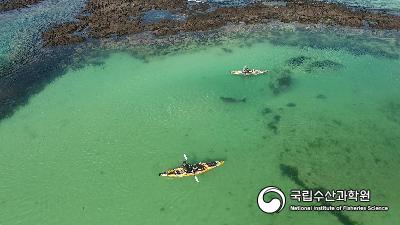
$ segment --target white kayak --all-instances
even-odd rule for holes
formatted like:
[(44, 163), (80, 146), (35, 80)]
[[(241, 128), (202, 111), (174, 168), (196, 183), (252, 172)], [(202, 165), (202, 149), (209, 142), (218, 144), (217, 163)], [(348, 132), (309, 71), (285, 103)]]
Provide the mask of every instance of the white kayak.
[(247, 72), (242, 71), (244, 70), (234, 70), (230, 72), (232, 75), (247, 76), (254, 76), (261, 75), (265, 74), (269, 72), (268, 70), (262, 70), (252, 69)]

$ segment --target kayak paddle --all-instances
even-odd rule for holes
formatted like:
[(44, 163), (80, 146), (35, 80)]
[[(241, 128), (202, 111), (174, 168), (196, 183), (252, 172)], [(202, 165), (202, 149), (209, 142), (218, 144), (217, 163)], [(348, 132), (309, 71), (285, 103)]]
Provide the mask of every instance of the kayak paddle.
[[(195, 174), (194, 177), (197, 183), (198, 181), (199, 183), (199, 180), (197, 176)], [(184, 158), (187, 162), (188, 160), (188, 159), (186, 155), (187, 154), (184, 154)]]

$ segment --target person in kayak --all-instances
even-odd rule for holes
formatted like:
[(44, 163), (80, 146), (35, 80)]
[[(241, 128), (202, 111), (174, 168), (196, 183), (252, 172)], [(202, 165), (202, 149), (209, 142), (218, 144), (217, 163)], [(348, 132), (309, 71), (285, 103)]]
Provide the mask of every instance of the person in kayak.
[(182, 168), (184, 169), (185, 173), (193, 173), (193, 174), (197, 172), (197, 171), (201, 171), (204, 170), (204, 166), (200, 164), (193, 164), (195, 165), (189, 164), (185, 161), (182, 163)]
[(247, 66), (244, 66), (242, 70), (243, 75), (244, 74), (248, 74), (252, 72), (251, 71)]
[(183, 161), (182, 166), (182, 167), (186, 173), (194, 173), (195, 169), (194, 171), (193, 165), (189, 164), (185, 161)]
[(205, 168), (202, 164), (198, 163), (193, 166), (195, 173), (197, 171), (201, 171), (205, 169)]

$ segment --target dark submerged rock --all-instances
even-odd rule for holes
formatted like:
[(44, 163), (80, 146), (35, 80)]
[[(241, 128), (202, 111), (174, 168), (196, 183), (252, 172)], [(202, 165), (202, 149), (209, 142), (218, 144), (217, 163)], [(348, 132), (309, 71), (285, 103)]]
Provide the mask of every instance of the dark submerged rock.
[[(299, 176), (299, 172), (298, 168), (290, 165), (284, 164), (280, 164), (280, 168), (281, 172), (282, 175), (287, 177), (290, 179), (299, 186), (304, 189), (311, 190), (319, 190), (323, 192), (324, 194), (329, 189), (322, 187), (320, 187), (312, 188), (306, 184), (303, 180), (301, 180)], [(351, 220), (351, 218), (340, 211), (327, 211), (331, 214), (337, 218), (339, 222), (343, 224), (344, 225), (353, 225), (360, 224), (355, 221)], [(326, 206), (330, 206), (332, 205), (328, 202), (324, 201), (323, 200), (321, 204)]]
[(274, 115), (271, 122), (268, 123), (267, 126), (274, 134), (277, 134), (278, 132), (278, 125), (280, 121), (281, 117), (280, 115)]
[(332, 122), (337, 125), (340, 126), (342, 126), (343, 122), (342, 124), (342, 121), (335, 119), (333, 119)]
[(220, 48), (226, 53), (232, 53), (233, 51), (233, 50), (228, 48), (222, 47), (224, 48)]
[(274, 94), (278, 94), (282, 92), (287, 90), (290, 86), (292, 84), (292, 80), (291, 76), (292, 72), (289, 70), (284, 70), (274, 75), (272, 75), (270, 80), (269, 85), (270, 88)]
[(386, 103), (385, 103), (383, 108), (382, 110), (388, 120), (396, 123), (400, 124), (400, 104), (399, 102), (391, 101)]
[(306, 70), (307, 72), (311, 72), (319, 69), (322, 70), (331, 69), (336, 70), (340, 69), (344, 67), (343, 65), (337, 62), (330, 60), (319, 60), (321, 61), (316, 61), (312, 62), (307, 66)]
[(287, 61), (287, 65), (291, 66), (292, 67), (297, 67), (301, 66), (307, 61), (311, 59), (311, 57), (303, 56), (299, 56), (297, 57), (293, 57), (288, 60)]
[(268, 107), (265, 107), (262, 111), (262, 113), (263, 115), (268, 114), (272, 112), (272, 109)]
[(298, 168), (296, 167), (284, 164), (280, 164), (280, 168), (281, 172), (282, 175), (287, 177), (292, 180), (292, 181), (298, 185), (303, 188), (307, 187), (305, 183), (299, 178), (299, 175)]
[(268, 122), (267, 127), (275, 134), (277, 134), (278, 130), (277, 123), (276, 121), (273, 121), (269, 123)]

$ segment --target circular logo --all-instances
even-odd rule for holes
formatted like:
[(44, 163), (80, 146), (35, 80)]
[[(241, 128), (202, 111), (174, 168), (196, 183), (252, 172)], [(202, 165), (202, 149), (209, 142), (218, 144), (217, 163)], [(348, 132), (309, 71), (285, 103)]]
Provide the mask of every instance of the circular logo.
[[(264, 212), (269, 214), (274, 213), (278, 213), (284, 208), (285, 204), (285, 196), (283, 192), (278, 188), (273, 186), (271, 186), (263, 189), (259, 192), (257, 200), (257, 203), (260, 209)], [(268, 202), (264, 202), (264, 195), (268, 193), (275, 193), (279, 195), (280, 199), (275, 198)]]

